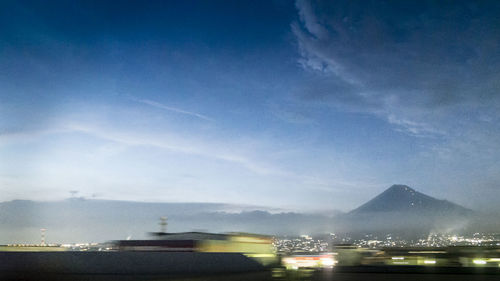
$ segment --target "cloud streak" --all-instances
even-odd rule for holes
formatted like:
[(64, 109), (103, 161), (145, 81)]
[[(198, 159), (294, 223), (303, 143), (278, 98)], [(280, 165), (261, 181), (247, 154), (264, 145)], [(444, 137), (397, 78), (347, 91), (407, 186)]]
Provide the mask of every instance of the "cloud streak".
[(236, 164), (260, 175), (286, 175), (287, 173), (277, 168), (253, 160), (240, 154), (219, 149), (222, 147), (227, 147), (227, 145), (219, 144), (207, 144), (207, 142), (200, 143), (189, 138), (172, 135), (163, 134), (159, 136), (122, 132), (118, 130), (109, 128), (105, 129), (93, 126), (75, 123), (71, 123), (66, 126), (70, 131), (84, 133), (102, 139), (119, 143), (130, 146), (146, 146), (169, 150), (173, 152), (181, 153), (206, 157), (212, 159), (221, 160)]
[(161, 109), (176, 113), (190, 116), (207, 121), (215, 121), (215, 120), (205, 115), (194, 112), (188, 111), (181, 109), (165, 105), (155, 101), (144, 99), (135, 99), (135, 101), (144, 104)]

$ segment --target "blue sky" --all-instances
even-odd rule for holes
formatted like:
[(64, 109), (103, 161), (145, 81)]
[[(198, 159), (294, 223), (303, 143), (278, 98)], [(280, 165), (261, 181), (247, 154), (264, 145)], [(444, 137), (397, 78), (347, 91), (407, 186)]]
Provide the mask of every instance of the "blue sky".
[(494, 1), (424, 1), (406, 2), (388, 1), (132, 1), (3, 1), (0, 7), (0, 199), (57, 200), (67, 198), (70, 190), (78, 190), (81, 197), (123, 200), (179, 202), (218, 202), (265, 206), (290, 210), (350, 210), (395, 183), (407, 184), (422, 192), (478, 209), (495, 208), (500, 191), (499, 113), (500, 63), (500, 5)]

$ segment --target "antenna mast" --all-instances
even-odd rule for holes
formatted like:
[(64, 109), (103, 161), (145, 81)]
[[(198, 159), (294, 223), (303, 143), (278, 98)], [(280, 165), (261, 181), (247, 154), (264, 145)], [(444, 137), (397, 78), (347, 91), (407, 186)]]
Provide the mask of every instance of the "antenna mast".
[(162, 233), (166, 233), (167, 229), (167, 224), (168, 226), (167, 219), (169, 219), (165, 216), (164, 216), (160, 218), (160, 232)]
[(43, 228), (40, 229), (41, 233), (41, 246), (46, 246), (45, 235), (47, 229)]

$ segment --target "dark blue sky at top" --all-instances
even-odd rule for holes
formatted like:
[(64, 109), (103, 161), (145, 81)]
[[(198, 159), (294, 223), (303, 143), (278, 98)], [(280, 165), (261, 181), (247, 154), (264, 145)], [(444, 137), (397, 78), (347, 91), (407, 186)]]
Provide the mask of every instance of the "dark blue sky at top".
[(83, 196), (144, 201), (202, 201), (265, 205), (293, 209), (350, 209), (394, 183), (408, 184), (420, 191), (442, 198), (447, 198), (472, 207), (494, 205), (488, 194), (498, 194), (498, 175), (499, 103), (500, 35), (499, 4), (494, 1), (198, 1), (3, 1), (0, 5), (0, 158), (0, 184), (6, 200), (21, 198), (48, 200), (64, 198), (68, 190), (79, 190)]
[[(81, 90), (75, 89), (75, 94), (65, 90), (68, 85), (59, 84), (85, 83), (93, 89), (83, 94), (92, 99), (113, 98), (118, 95), (129, 95), (136, 92), (143, 97), (157, 98), (163, 95), (165, 86), (183, 88), (180, 93), (169, 93), (173, 98), (183, 99), (194, 96), (199, 88), (212, 88), (235, 87), (224, 81), (218, 81), (219, 76), (227, 76), (237, 72), (242, 76), (249, 75), (256, 79), (265, 79), (267, 83), (273, 83), (271, 79), (288, 70), (281, 64), (292, 65), (294, 61), (286, 56), (293, 55), (294, 50), (290, 43), (292, 39), (288, 28), (294, 9), (293, 5), (265, 5), (266, 9), (262, 9), (263, 3), (183, 2), (120, 3), (110, 2), (62, 2), (49, 5), (42, 1), (38, 3), (15, 3), (9, 8), (5, 8), (2, 16), (5, 38), (3, 42), (6, 65), (5, 74), (23, 86), (23, 90), (14, 95), (20, 100), (29, 101), (24, 95), (37, 97), (39, 102), (51, 104), (60, 100), (82, 96)], [(233, 95), (237, 95), (236, 101), (231, 101), (231, 97), (224, 97), (224, 103), (252, 102), (264, 93), (243, 94), (238, 88)], [(102, 94), (98, 80), (113, 80), (116, 88), (113, 93)], [(25, 89), (25, 80), (39, 82), (34, 89)], [(47, 81), (60, 80), (51, 85), (42, 85), (50, 89), (40, 89), (40, 85)], [(32, 69), (28, 63), (42, 64), (43, 69)], [(30, 60), (23, 64), (20, 60)]]

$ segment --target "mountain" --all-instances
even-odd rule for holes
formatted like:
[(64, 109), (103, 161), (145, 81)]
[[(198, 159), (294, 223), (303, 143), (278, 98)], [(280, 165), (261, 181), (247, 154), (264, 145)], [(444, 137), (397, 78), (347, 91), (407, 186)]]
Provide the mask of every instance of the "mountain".
[(440, 200), (419, 192), (405, 185), (394, 185), (389, 188), (371, 200), (348, 213), (339, 220), (339, 226), (351, 232), (366, 232), (414, 234), (421, 234), (433, 232), (437, 232), (444, 233), (456, 231), (465, 231), (471, 222), (475, 220), (476, 216), (475, 212), (459, 205), (445, 200)]
[(441, 213), (445, 212), (466, 215), (471, 214), (473, 211), (454, 203), (444, 200), (437, 199), (419, 192), (405, 185), (393, 185), (383, 192), (371, 200), (350, 212), (350, 213), (355, 214), (382, 212), (402, 212), (406, 213), (435, 212)]

